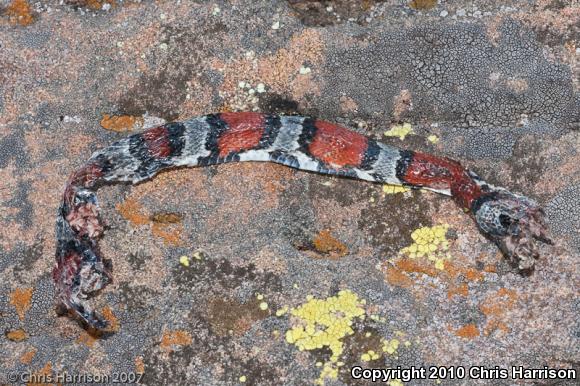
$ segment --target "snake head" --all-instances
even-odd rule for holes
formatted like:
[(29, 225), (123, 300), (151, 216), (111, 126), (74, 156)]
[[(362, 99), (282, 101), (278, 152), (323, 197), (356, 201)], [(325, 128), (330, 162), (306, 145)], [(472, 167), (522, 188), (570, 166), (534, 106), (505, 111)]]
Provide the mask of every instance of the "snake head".
[(526, 272), (532, 271), (536, 260), (539, 256), (537, 241), (551, 244), (553, 243), (548, 234), (548, 230), (545, 220), (545, 214), (541, 207), (534, 201), (524, 196), (518, 195), (502, 189), (497, 189), (485, 194), (473, 203), (472, 209), (477, 223), (481, 231), (488, 237), (496, 243), (503, 253), (511, 263), (518, 266), (519, 270)]

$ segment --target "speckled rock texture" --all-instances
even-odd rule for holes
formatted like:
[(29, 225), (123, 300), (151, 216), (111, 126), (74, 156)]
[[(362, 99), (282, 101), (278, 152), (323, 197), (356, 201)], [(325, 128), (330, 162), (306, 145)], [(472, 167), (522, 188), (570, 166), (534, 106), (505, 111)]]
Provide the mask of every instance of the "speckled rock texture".
[[(140, 379), (143, 384), (256, 385), (365, 384), (350, 377), (351, 367), (472, 366), (580, 369), (580, 232), (580, 146), (579, 41), (580, 9), (577, 2), (561, 0), (515, 1), (260, 1), (0, 0), (0, 383), (58, 382), (56, 375), (91, 376), (103, 381)], [(214, 112), (242, 110), (312, 115), (341, 124), (394, 145), (456, 158), (492, 183), (532, 197), (544, 205), (556, 244), (543, 247), (535, 273), (524, 277), (508, 264), (493, 244), (479, 234), (473, 221), (447, 198), (430, 192), (389, 190), (378, 185), (296, 171), (279, 165), (250, 163), (171, 171), (136, 186), (116, 185), (101, 189), (100, 200), (109, 226), (101, 243), (103, 254), (113, 261), (114, 281), (93, 302), (112, 324), (111, 330), (99, 335), (56, 313), (51, 272), (54, 261), (54, 217), (66, 178), (95, 151), (132, 132), (163, 122)], [(392, 379), (388, 385), (477, 384), (556, 384), (554, 380), (470, 379)], [(384, 135), (394, 124), (413, 128), (403, 139)], [(430, 253), (410, 255), (422, 244)]]

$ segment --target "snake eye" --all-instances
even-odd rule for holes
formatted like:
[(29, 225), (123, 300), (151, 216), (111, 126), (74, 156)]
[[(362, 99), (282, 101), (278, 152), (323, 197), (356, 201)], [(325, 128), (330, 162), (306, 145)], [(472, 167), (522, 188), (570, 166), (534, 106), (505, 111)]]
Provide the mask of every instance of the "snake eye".
[(500, 214), (499, 217), (499, 221), (502, 226), (506, 229), (509, 229), (512, 224), (513, 224), (514, 220), (509, 216), (504, 214)]

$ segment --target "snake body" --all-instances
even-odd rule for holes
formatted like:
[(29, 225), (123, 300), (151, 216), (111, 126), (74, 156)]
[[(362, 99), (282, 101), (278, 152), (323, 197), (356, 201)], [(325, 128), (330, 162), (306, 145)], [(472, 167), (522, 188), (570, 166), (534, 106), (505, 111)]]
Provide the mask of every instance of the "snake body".
[(104, 230), (95, 191), (104, 184), (118, 182), (136, 183), (152, 178), (161, 170), (181, 166), (205, 166), (231, 162), (254, 161), (274, 162), (302, 170), (363, 180), (429, 189), (450, 196), (475, 219), (482, 233), (495, 242), (509, 259), (522, 270), (530, 270), (539, 255), (533, 239), (549, 242), (541, 208), (532, 200), (487, 183), (473, 172), (464, 168), (456, 161), (423, 153), (398, 149), (332, 123), (308, 117), (279, 115), (248, 112), (205, 115), (180, 122), (170, 123), (128, 136), (94, 153), (84, 165), (72, 173), (67, 183), (58, 212), (56, 227), (56, 264), (53, 271), (59, 302), (75, 316), (92, 328), (104, 329), (108, 322), (91, 309), (87, 299), (110, 281), (111, 273), (98, 250), (98, 241)]

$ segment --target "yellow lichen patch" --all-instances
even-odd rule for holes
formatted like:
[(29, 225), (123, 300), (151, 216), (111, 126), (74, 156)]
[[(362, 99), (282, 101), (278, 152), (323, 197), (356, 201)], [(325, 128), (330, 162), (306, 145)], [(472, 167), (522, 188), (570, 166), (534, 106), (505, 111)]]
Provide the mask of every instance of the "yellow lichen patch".
[(382, 188), (384, 194), (390, 194), (403, 193), (409, 191), (410, 189), (406, 187), (401, 185), (385, 184), (384, 184)]
[(426, 257), (431, 261), (432, 261), (437, 269), (442, 270), (445, 268), (444, 262), (452, 257), (448, 254), (449, 244), (446, 235), (449, 225), (446, 224), (430, 227), (421, 227), (412, 232), (411, 237), (414, 241), (411, 245), (400, 250), (400, 253), (404, 254), (411, 258), (417, 258)]
[(434, 144), (438, 143), (440, 139), (435, 135), (429, 135), (427, 138), (428, 141)]
[(382, 342), (383, 343), (382, 348), (383, 352), (388, 353), (386, 354), (392, 355), (396, 353), (400, 344), (399, 340), (395, 338), (391, 339), (392, 340), (383, 339)]
[(102, 312), (103, 316), (109, 323), (108, 331), (118, 331), (120, 327), (119, 321), (118, 320), (109, 306), (104, 307), (104, 308)]
[(182, 265), (186, 267), (189, 267), (190, 265), (190, 261), (188, 256), (182, 255), (179, 260)]
[(26, 352), (20, 356), (20, 362), (24, 364), (30, 364), (36, 353), (36, 351), (34, 348), (33, 350)]
[(339, 359), (343, 351), (343, 338), (354, 333), (351, 326), (356, 318), (364, 319), (365, 313), (363, 306), (365, 301), (359, 299), (357, 295), (349, 290), (342, 290), (337, 295), (323, 300), (308, 296), (307, 302), (300, 306), (291, 310), (291, 315), (300, 319), (286, 334), (286, 341), (297, 346), (299, 350), (313, 350), (325, 347), (330, 348), (331, 356), (328, 362), (324, 364), (319, 379), (315, 382), (322, 385), (326, 378), (336, 379), (338, 372)]
[(312, 242), (314, 247), (317, 252), (328, 255), (331, 258), (338, 258), (346, 255), (349, 251), (347, 246), (332, 236), (329, 230), (323, 230), (316, 235)]
[(139, 374), (143, 374), (145, 371), (145, 366), (142, 355), (135, 358), (135, 372)]
[(5, 334), (7, 338), (8, 339), (15, 342), (20, 342), (25, 340), (28, 339), (28, 334), (22, 329), (17, 329), (15, 330), (7, 331)]
[(455, 334), (460, 337), (468, 339), (472, 339), (480, 335), (480, 334), (479, 330), (475, 324), (468, 324), (466, 325), (461, 327), (455, 331)]
[(173, 331), (165, 331), (162, 336), (160, 346), (162, 349), (168, 352), (172, 351), (174, 346), (186, 346), (192, 344), (192, 338), (190, 334), (186, 331), (180, 330)]
[(25, 0), (13, 0), (8, 7), (4, 10), (4, 14), (7, 15), (11, 24), (18, 24), (23, 26), (27, 26), (33, 23), (34, 19), (32, 15), (32, 10), (30, 4)]
[(10, 299), (10, 304), (14, 306), (18, 315), (20, 320), (23, 320), (26, 312), (27, 312), (31, 305), (31, 301), (33, 290), (33, 288), (26, 288), (22, 289), (18, 288), (12, 292)]
[(361, 361), (366, 362), (367, 362), (381, 358), (380, 357), (380, 355), (374, 351), (372, 350), (370, 350), (361, 355)]
[(281, 316), (285, 315), (288, 311), (288, 306), (284, 306), (276, 311), (276, 316), (280, 317)]
[(121, 116), (117, 116), (105, 114), (101, 120), (100, 124), (104, 129), (117, 132), (126, 132), (135, 130), (139, 129), (143, 126), (144, 120), (142, 117), (125, 115)]
[(400, 140), (404, 140), (406, 136), (413, 133), (413, 130), (411, 124), (407, 123), (402, 124), (404, 125), (397, 125), (393, 126), (390, 130), (384, 132), (384, 135), (388, 137), (399, 137)]
[(247, 381), (247, 377), (244, 375), (243, 375), (239, 377), (239, 382), (241, 383), (245, 383)]
[(370, 319), (378, 323), (386, 323), (386, 318), (379, 315), (373, 314), (374, 315), (370, 315)]

